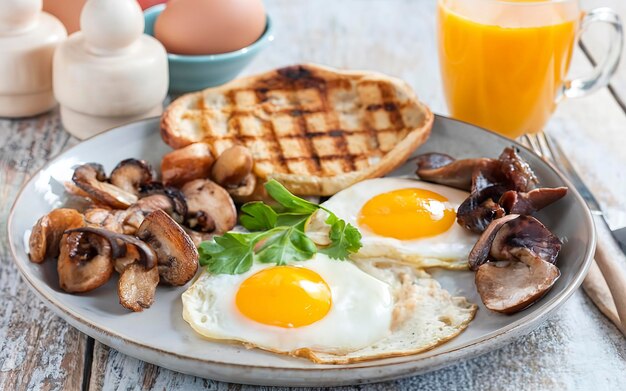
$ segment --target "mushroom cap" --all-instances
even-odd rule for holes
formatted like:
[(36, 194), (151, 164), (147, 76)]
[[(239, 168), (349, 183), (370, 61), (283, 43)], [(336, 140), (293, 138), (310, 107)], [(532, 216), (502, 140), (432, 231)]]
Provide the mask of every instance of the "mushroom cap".
[(531, 216), (525, 216), (523, 215), (504, 223), (494, 236), (490, 251), (490, 255), (493, 259), (500, 260), (519, 260), (519, 249), (528, 249), (532, 254), (549, 263), (555, 264), (562, 245), (561, 240), (557, 237), (537, 219)]
[(174, 203), (170, 197), (164, 194), (154, 194), (139, 199), (138, 202), (130, 206), (126, 211), (126, 217), (124, 221), (125, 233), (130, 234), (134, 234), (144, 220), (145, 216), (155, 210), (159, 209), (163, 210), (171, 216), (174, 212), (177, 205)]
[(157, 285), (159, 282), (159, 272), (157, 268), (146, 269), (143, 265), (136, 263), (132, 263), (125, 268), (120, 277), (118, 283), (118, 295), (121, 305), (126, 308), (135, 312), (140, 312), (149, 307), (153, 304)]
[(131, 158), (120, 161), (110, 174), (110, 183), (127, 192), (138, 196), (140, 187), (152, 181), (155, 177), (153, 170), (150, 164), (144, 160)]
[(140, 193), (142, 197), (137, 204), (141, 209), (142, 206), (147, 207), (147, 201), (140, 202), (141, 200), (150, 196), (159, 195), (167, 196), (170, 200), (170, 205), (166, 208), (161, 208), (177, 222), (182, 223), (187, 215), (188, 211), (187, 201), (185, 196), (181, 190), (170, 186), (165, 186), (159, 182), (152, 182), (142, 186)]
[(212, 240), (215, 235), (211, 233), (201, 232), (193, 230), (187, 227), (183, 227), (184, 231), (187, 233), (194, 244), (197, 247), (203, 242)]
[(253, 194), (256, 188), (257, 184), (257, 179), (255, 174), (250, 173), (243, 181), (238, 187), (230, 188), (226, 188), (227, 192), (231, 195), (232, 198), (247, 197)]
[(528, 192), (520, 192), (513, 190), (509, 190), (502, 195), (498, 203), (509, 213), (528, 215), (540, 210), (567, 195), (568, 187), (559, 187), (557, 188), (542, 188), (534, 189)]
[(233, 200), (226, 190), (213, 181), (206, 179), (198, 179), (185, 184), (181, 189), (187, 201), (188, 210), (187, 219), (187, 225), (192, 229), (204, 232), (211, 232), (215, 234), (221, 234), (226, 232), (233, 228), (237, 221), (237, 212)]
[(138, 238), (147, 243), (156, 253), (159, 273), (161, 279), (164, 283), (176, 286), (184, 285), (194, 277), (198, 267), (198, 252), (189, 235), (169, 216), (163, 210), (156, 210), (147, 215), (136, 234)]
[(123, 257), (131, 257), (134, 252), (129, 254), (127, 251), (128, 245), (134, 246), (137, 251), (138, 257), (137, 261), (144, 265), (148, 269), (154, 268), (157, 263), (156, 255), (153, 249), (144, 242), (133, 236), (129, 235), (121, 234), (98, 227), (82, 227), (67, 231), (65, 233), (84, 233), (97, 236), (109, 243), (111, 250), (111, 259), (114, 260)]
[[(420, 178), (426, 181), (437, 183), (457, 188), (466, 191), (470, 191), (472, 187), (474, 174), (484, 170), (492, 170), (499, 165), (496, 160), (487, 158), (468, 159), (456, 160), (443, 166), (438, 166), (433, 162), (423, 163), (423, 160), (418, 160), (418, 165), (421, 161), (424, 166), (418, 166), (416, 173)], [(431, 168), (432, 165), (437, 168)]]
[(73, 175), (72, 180), (77, 186), (88, 194), (92, 198), (98, 202), (116, 209), (125, 209), (129, 206), (137, 201), (137, 196), (107, 182), (103, 166), (96, 163), (86, 163), (76, 168)]
[(475, 276), (475, 284), (483, 302), (488, 309), (507, 314), (511, 314), (523, 310), (546, 294), (560, 276), (560, 271), (556, 266), (535, 256), (526, 257), (526, 262), (507, 261), (483, 263), (478, 269)]
[(122, 274), (127, 267), (134, 263), (138, 262), (141, 258), (138, 248), (131, 244), (127, 243), (125, 245), (124, 254), (119, 256), (114, 259), (114, 268), (117, 273)]
[(415, 161), (417, 165), (417, 170), (427, 170), (439, 168), (447, 165), (455, 161), (456, 159), (447, 154), (432, 152), (434, 153), (428, 153), (422, 154), (416, 157)]
[(506, 178), (507, 182), (511, 184), (511, 188), (518, 191), (527, 192), (533, 189), (538, 182), (538, 180), (530, 166), (518, 153), (517, 148), (509, 147), (504, 149), (499, 158), (501, 172)]
[(502, 226), (510, 221), (519, 217), (519, 215), (512, 214), (514, 215), (508, 215), (492, 221), (483, 232), (469, 254), (468, 261), (470, 269), (475, 271), (481, 265), (488, 261), (489, 256), (494, 239), (496, 235)]
[(222, 152), (213, 165), (211, 171), (211, 178), (220, 185), (226, 187), (238, 187), (252, 171), (253, 163), (253, 158), (249, 149), (240, 145), (235, 145)]
[(59, 244), (65, 230), (85, 226), (85, 220), (79, 212), (73, 209), (61, 208), (53, 210), (49, 213), (38, 220), (33, 227), (29, 240), (29, 257), (32, 262), (39, 263), (43, 262), (47, 258), (56, 258), (59, 254)]
[(86, 292), (97, 288), (105, 284), (109, 279), (113, 273), (112, 250), (110, 244), (104, 239), (98, 236), (84, 232), (73, 232), (68, 234), (64, 234), (61, 240), (60, 247), (60, 252), (57, 265), (60, 286), (65, 292), (74, 293)]
[(89, 222), (89, 225), (96, 225), (113, 232), (122, 234), (123, 233), (128, 233), (128, 228), (125, 223), (128, 218), (128, 210), (95, 209), (86, 210), (86, 218)]
[(211, 172), (211, 168), (215, 160), (211, 152), (209, 144), (200, 142), (192, 144), (180, 149), (175, 150), (165, 155), (161, 162), (161, 174), (164, 185), (173, 186), (179, 187), (192, 180), (208, 178)]
[(463, 227), (475, 233), (480, 233), (484, 231), (491, 222), (504, 216), (506, 212), (497, 202), (506, 189), (498, 185), (493, 185), (471, 193), (458, 208), (457, 213), (457, 222)]

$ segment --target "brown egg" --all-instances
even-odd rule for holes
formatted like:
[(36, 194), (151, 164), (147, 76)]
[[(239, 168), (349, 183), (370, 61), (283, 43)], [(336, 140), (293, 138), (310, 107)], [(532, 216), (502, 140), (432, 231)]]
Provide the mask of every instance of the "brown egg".
[(243, 48), (255, 42), (262, 34), (266, 25), (265, 9), (261, 0), (170, 0), (166, 7), (156, 20), (154, 28), (155, 37), (164, 45), (168, 52), (177, 54), (194, 55), (225, 53)]

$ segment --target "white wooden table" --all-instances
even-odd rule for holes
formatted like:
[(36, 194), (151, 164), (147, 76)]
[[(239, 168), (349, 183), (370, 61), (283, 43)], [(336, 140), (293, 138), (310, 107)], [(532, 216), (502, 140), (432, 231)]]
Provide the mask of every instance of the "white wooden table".
[[(276, 27), (276, 42), (245, 71), (250, 73), (299, 62), (313, 62), (340, 67), (381, 71), (407, 80), (436, 113), (446, 114), (438, 71), (434, 27), (434, 0), (265, 0)], [(177, 373), (143, 362), (110, 349), (75, 330), (43, 306), (21, 280), (10, 256), (7, 241), (1, 240), (0, 248), (0, 390), (69, 390), (155, 390), (246, 389), (250, 387), (216, 382)], [(578, 291), (556, 315), (536, 331), (501, 349), (432, 373), (399, 381), (363, 386), (357, 389), (500, 390), (506, 389), (525, 390), (557, 389), (588, 390), (617, 390), (626, 387), (626, 341), (592, 304), (582, 291)], [(580, 173), (607, 211), (612, 225), (626, 225), (626, 116), (618, 101), (626, 101), (626, 65), (624, 60), (610, 92), (607, 88), (591, 97), (564, 102), (558, 109), (547, 129), (558, 137)], [(33, 119), (14, 121), (0, 119), (0, 234), (6, 238), (6, 222), (10, 207), (20, 187), (29, 176), (49, 159), (78, 141), (62, 131), (57, 111)], [(597, 56), (603, 49), (602, 29), (595, 29), (585, 41), (590, 56)], [(626, 4), (621, 0), (583, 0), (584, 8), (607, 5), (619, 10), (626, 21)], [(589, 58), (579, 51), (573, 60), (572, 73), (579, 74), (591, 68)]]

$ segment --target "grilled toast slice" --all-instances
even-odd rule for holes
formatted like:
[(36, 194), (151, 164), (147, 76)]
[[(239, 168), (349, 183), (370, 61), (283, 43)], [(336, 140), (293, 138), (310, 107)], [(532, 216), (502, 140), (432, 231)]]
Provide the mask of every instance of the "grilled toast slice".
[(408, 84), (398, 79), (371, 72), (340, 71), (315, 65), (306, 64), (282, 68), (265, 73), (235, 80), (225, 85), (182, 96), (172, 103), (162, 116), (161, 131), (163, 140), (173, 148), (180, 148), (196, 142), (208, 142), (215, 157), (234, 144), (243, 144), (250, 149), (254, 158), (254, 172), (262, 180), (273, 178), (281, 182), (292, 192), (299, 195), (331, 195), (363, 179), (384, 175), (403, 163), (414, 150), (425, 142), (429, 135), (433, 121), (433, 115), (429, 108), (420, 102)]

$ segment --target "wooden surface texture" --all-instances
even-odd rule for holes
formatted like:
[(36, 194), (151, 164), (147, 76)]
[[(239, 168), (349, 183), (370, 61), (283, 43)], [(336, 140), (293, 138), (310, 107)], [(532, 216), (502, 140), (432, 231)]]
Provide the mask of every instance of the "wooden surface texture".
[[(266, 6), (276, 26), (276, 41), (246, 70), (246, 74), (300, 62), (312, 62), (339, 67), (380, 71), (405, 79), (436, 113), (446, 114), (438, 70), (435, 36), (434, 0), (266, 0)], [(6, 240), (0, 242), (0, 390), (204, 390), (246, 390), (252, 387), (215, 382), (170, 371), (127, 356), (96, 342), (72, 328), (46, 308), (26, 286), (13, 263)], [(534, 332), (501, 349), (432, 373), (398, 381), (342, 389), (347, 390), (426, 389), (433, 390), (541, 390), (545, 389), (600, 390), (622, 390), (626, 383), (626, 341), (612, 324), (600, 314), (580, 289), (556, 315)], [(626, 226), (626, 115), (620, 102), (626, 98), (626, 61), (623, 61), (610, 89), (605, 88), (590, 97), (562, 102), (546, 129), (558, 138), (579, 172), (601, 203), (613, 227)], [(0, 120), (0, 235), (6, 238), (6, 223), (10, 208), (22, 184), (49, 159), (78, 142), (62, 130), (57, 111), (26, 120)], [(588, 54), (599, 61), (606, 46), (606, 28), (593, 28), (583, 37)], [(618, 10), (626, 19), (626, 3), (622, 0), (584, 0), (584, 9), (606, 5)], [(570, 73), (580, 76), (591, 69), (590, 59), (578, 49)]]

